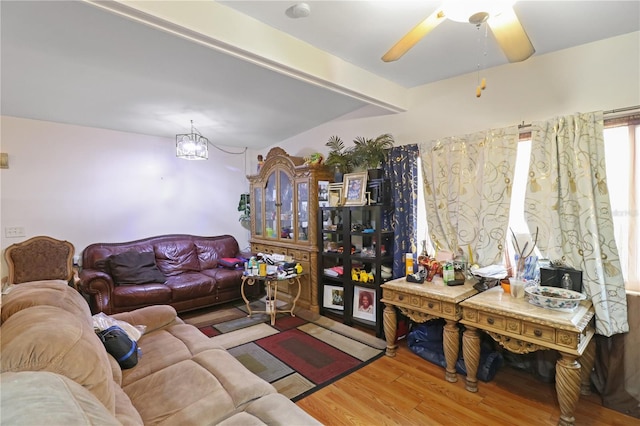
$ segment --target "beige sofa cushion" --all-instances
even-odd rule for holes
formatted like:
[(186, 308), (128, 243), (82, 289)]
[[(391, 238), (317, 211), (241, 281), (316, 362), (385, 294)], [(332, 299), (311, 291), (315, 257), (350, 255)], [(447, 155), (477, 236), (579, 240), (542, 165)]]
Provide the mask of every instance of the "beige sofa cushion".
[(19, 426), (48, 425), (63, 425), (67, 426), (82, 425), (99, 425), (108, 426), (121, 424), (102, 404), (91, 392), (64, 376), (49, 372), (41, 372), (26, 371), (14, 373), (8, 372), (0, 375), (2, 418), (2, 424)]
[(244, 367), (231, 355), (223, 349), (212, 349), (197, 354), (193, 358), (175, 363), (123, 387), (146, 425), (153, 424), (171, 425), (184, 424), (195, 424), (200, 425), (215, 424), (240, 410), (251, 401), (262, 396), (275, 392), (273, 386), (259, 378)]
[(91, 313), (88, 304), (81, 295), (70, 287), (65, 281), (57, 280), (49, 280), (24, 283), (13, 286), (8, 294), (3, 295), (1, 315), (2, 322), (6, 321), (13, 314), (29, 307), (42, 305), (55, 306), (59, 307), (68, 312), (72, 313), (78, 318), (90, 324), (92, 323)]
[(293, 403), (282, 394), (276, 393), (267, 395), (252, 402), (244, 408), (244, 411), (236, 413), (221, 422), (216, 426), (241, 426), (274, 425), (318, 426), (323, 425)]
[(113, 375), (106, 350), (91, 326), (82, 321), (78, 321), (76, 315), (54, 306), (34, 306), (15, 313), (2, 324), (2, 338), (0, 344), (2, 356), (1, 372), (36, 371), (48, 371), (64, 375), (88, 389), (103, 403), (110, 413), (115, 413), (115, 400)]

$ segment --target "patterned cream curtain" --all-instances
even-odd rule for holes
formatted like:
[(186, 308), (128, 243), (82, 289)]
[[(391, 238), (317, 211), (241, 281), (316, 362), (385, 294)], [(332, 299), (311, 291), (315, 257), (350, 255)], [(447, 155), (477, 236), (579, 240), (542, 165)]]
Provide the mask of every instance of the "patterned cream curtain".
[(502, 263), (503, 252), (508, 223), (513, 178), (516, 159), (518, 139), (518, 129), (514, 126), (509, 128), (489, 130), (459, 137), (450, 137), (421, 144), (420, 149), (423, 171), (423, 181), (428, 225), (433, 245), (441, 250), (449, 250), (455, 253), (460, 247), (466, 256), (473, 255), (473, 260), (481, 266)]
[(554, 260), (562, 260), (566, 265), (582, 270), (584, 291), (593, 300), (596, 316), (596, 333), (606, 336), (629, 331), (626, 297), (618, 253), (614, 239), (612, 216), (606, 179), (603, 136), (603, 113), (597, 112), (556, 118), (545, 122), (534, 123), (532, 129), (532, 146), (528, 185), (525, 201), (525, 215), (530, 229), (539, 228), (538, 247), (544, 257)]

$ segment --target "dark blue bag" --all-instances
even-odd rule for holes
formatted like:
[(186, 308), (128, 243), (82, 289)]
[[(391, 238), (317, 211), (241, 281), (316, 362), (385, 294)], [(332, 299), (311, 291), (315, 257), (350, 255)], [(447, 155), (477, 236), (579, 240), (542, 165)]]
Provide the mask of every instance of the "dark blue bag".
[(138, 361), (139, 349), (136, 341), (132, 340), (123, 329), (118, 326), (112, 326), (107, 329), (97, 332), (98, 336), (103, 343), (108, 353), (112, 355), (117, 361), (122, 369), (128, 369), (134, 367)]

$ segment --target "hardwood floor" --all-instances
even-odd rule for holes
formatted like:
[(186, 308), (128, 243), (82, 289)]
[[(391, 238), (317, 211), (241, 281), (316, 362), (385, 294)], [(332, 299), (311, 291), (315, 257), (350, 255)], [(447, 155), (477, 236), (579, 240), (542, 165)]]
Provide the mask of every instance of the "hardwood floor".
[[(401, 341), (395, 358), (384, 356), (365, 367), (298, 401), (297, 405), (326, 425), (465, 425), (557, 425), (560, 413), (553, 384), (544, 383), (525, 372), (509, 367), (502, 367), (490, 383), (479, 382), (479, 391), (475, 394), (464, 389), (464, 376), (458, 374), (458, 382), (450, 383), (444, 380), (444, 369), (422, 359), (409, 350), (405, 341)], [(603, 407), (597, 394), (581, 397), (575, 412), (576, 425), (640, 425), (640, 420)]]

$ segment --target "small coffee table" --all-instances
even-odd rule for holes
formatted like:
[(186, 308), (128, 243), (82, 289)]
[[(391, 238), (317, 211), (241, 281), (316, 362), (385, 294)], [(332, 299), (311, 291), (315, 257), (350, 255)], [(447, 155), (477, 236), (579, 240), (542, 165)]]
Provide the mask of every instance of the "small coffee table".
[[(291, 317), (295, 317), (294, 310), (298, 299), (300, 295), (301, 288), (300, 277), (304, 274), (299, 274), (283, 278), (279, 278), (275, 276), (264, 276), (246, 275), (242, 277), (241, 292), (242, 297), (245, 302), (248, 312), (248, 317), (251, 317), (253, 313), (265, 313), (270, 315), (271, 321), (271, 325), (275, 325), (276, 317), (278, 313), (290, 313)], [(245, 285), (253, 286), (264, 282), (266, 294), (266, 310), (251, 310), (250, 303), (245, 294)], [(281, 282), (285, 282), (290, 286), (297, 283), (297, 291), (289, 309), (285, 309), (277, 308), (277, 302), (278, 284)]]

